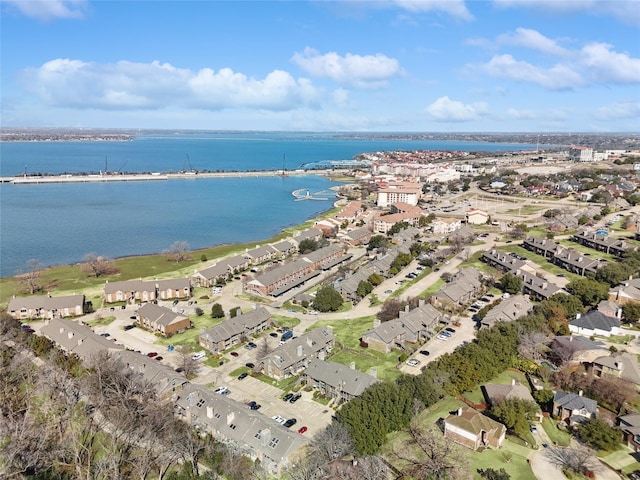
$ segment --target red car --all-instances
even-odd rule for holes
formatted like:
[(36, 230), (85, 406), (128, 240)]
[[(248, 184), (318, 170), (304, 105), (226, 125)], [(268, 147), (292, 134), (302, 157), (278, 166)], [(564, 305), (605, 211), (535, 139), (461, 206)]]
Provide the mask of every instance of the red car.
[(230, 353), (230, 355), (234, 357), (238, 357), (239, 356), (238, 352), (234, 352), (236, 351)]
[(303, 434), (308, 430), (307, 426), (302, 426), (304, 427), (301, 427), (298, 431), (299, 434)]
[(159, 354), (156, 352), (151, 352), (146, 355), (151, 358), (158, 356), (157, 355)]

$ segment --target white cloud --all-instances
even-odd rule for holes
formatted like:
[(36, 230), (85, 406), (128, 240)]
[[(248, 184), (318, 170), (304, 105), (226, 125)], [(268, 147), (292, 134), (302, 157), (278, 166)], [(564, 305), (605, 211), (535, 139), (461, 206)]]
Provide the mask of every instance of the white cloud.
[(570, 51), (558, 45), (556, 41), (552, 40), (533, 29), (517, 28), (515, 32), (500, 35), (497, 40), (499, 44), (521, 46), (552, 55), (563, 57), (569, 55)]
[(66, 19), (80, 19), (84, 17), (88, 4), (87, 0), (2, 0), (2, 3), (9, 5), (17, 9), (25, 16), (36, 19), (40, 21), (50, 21), (57, 18)]
[(599, 120), (637, 119), (640, 119), (640, 102), (636, 101), (625, 101), (615, 103), (598, 108), (594, 113), (594, 117)]
[(535, 113), (531, 111), (527, 110), (521, 110), (513, 108), (509, 108), (507, 111), (507, 117), (518, 120), (530, 120), (538, 118)]
[(508, 8), (525, 8), (540, 11), (546, 14), (552, 13), (569, 15), (579, 12), (585, 12), (595, 16), (610, 15), (616, 18), (623, 23), (640, 26), (640, 10), (637, 0), (494, 0), (494, 4), (499, 7)]
[(352, 104), (349, 94), (349, 91), (345, 89), (340, 88), (332, 91), (332, 98), (333, 102), (337, 107), (342, 108), (351, 108)]
[(78, 108), (119, 109), (155, 109), (177, 107), (208, 109), (242, 108), (246, 107), (278, 111), (293, 109), (301, 106), (316, 107), (321, 93), (309, 80), (302, 78), (296, 80), (289, 73), (278, 70), (272, 71), (263, 79), (254, 79), (226, 68), (217, 71), (207, 68), (196, 71), (178, 68), (166, 63), (153, 62), (149, 64), (122, 61), (115, 64), (86, 63), (79, 60), (57, 59), (48, 62), (39, 67), (25, 70), (22, 74), (25, 87), (36, 94), (49, 105)]
[(481, 102), (470, 104), (465, 104), (459, 101), (451, 100), (447, 95), (438, 99), (426, 108), (427, 113), (436, 120), (447, 122), (461, 122), (473, 120), (485, 113), (487, 106), (485, 103)]
[(342, 57), (333, 51), (322, 55), (315, 49), (307, 47), (302, 53), (296, 52), (290, 60), (313, 77), (328, 78), (339, 84), (347, 84), (362, 88), (378, 88), (386, 86), (388, 80), (403, 74), (398, 61), (381, 54), (361, 56), (349, 53)]
[(640, 59), (630, 58), (627, 54), (611, 51), (611, 45), (600, 43), (591, 43), (582, 48), (579, 61), (589, 72), (596, 79), (604, 82), (623, 83), (635, 83), (640, 82)]
[(510, 54), (495, 55), (490, 61), (481, 67), (486, 73), (492, 76), (500, 78), (509, 78), (517, 81), (534, 83), (551, 90), (559, 90), (572, 89), (583, 85), (584, 81), (581, 75), (570, 67), (566, 65), (559, 64), (547, 69), (538, 67), (523, 61), (516, 61)]
[(473, 16), (466, 7), (464, 0), (394, 0), (394, 3), (398, 6), (410, 12), (423, 12), (440, 11), (464, 20), (472, 20)]

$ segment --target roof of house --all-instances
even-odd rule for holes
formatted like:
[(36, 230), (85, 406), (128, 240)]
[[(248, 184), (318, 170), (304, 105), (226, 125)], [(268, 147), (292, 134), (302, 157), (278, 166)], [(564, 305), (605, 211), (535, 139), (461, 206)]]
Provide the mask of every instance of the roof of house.
[(108, 294), (120, 292), (155, 291), (156, 286), (154, 282), (148, 281), (144, 281), (141, 279), (137, 279), (135, 280), (131, 280), (111, 282), (107, 281), (105, 284), (104, 289), (105, 294)]
[(619, 378), (640, 386), (640, 363), (639, 363), (636, 355), (623, 352), (619, 352), (613, 355), (606, 355), (596, 358), (593, 363), (597, 365), (602, 365), (619, 372)]
[(170, 309), (151, 303), (146, 303), (137, 310), (137, 314), (150, 322), (166, 327), (174, 323), (188, 319), (188, 317), (184, 315), (175, 312)]
[(493, 404), (499, 403), (506, 400), (515, 399), (530, 401), (536, 403), (529, 389), (525, 386), (518, 382), (513, 382), (510, 384), (487, 384), (482, 387), (486, 394), (487, 399)]
[(335, 339), (331, 328), (325, 327), (308, 332), (295, 339), (293, 338), (277, 348), (268, 355), (264, 360), (270, 360), (272, 364), (280, 369), (284, 369), (293, 365), (301, 360), (311, 356), (322, 350)]
[(596, 401), (571, 392), (558, 391), (554, 395), (553, 401), (554, 405), (559, 405), (568, 410), (585, 410), (590, 413), (593, 414), (597, 412), (597, 403)]
[(273, 248), (279, 252), (284, 253), (285, 253), (291, 250), (297, 250), (297, 246), (291, 241), (289, 240), (285, 240), (272, 245)]
[(223, 342), (245, 331), (255, 328), (265, 322), (269, 321), (271, 315), (265, 307), (261, 306), (254, 310), (223, 321), (205, 331), (202, 336), (214, 343)]
[(114, 341), (109, 340), (96, 334), (89, 328), (74, 321), (61, 319), (51, 319), (51, 320), (41, 328), (41, 333), (62, 347), (65, 351), (77, 354), (81, 359), (86, 360), (90, 359), (95, 353), (102, 350), (115, 351), (124, 349), (121, 345), (117, 345)]
[(162, 394), (188, 382), (184, 376), (178, 373), (171, 367), (145, 355), (128, 350), (121, 350), (113, 354), (115, 358), (119, 359), (129, 368), (143, 376), (146, 381), (150, 382), (158, 394)]
[(168, 279), (156, 280), (155, 283), (157, 287), (160, 291), (169, 289), (176, 290), (182, 290), (191, 288), (190, 280), (187, 278), (175, 278), (173, 279)]
[(309, 253), (301, 257), (311, 263), (315, 263), (324, 261), (325, 259), (343, 251), (341, 246), (337, 244), (332, 244)]
[(248, 283), (258, 284), (266, 287), (274, 284), (287, 277), (309, 269), (310, 267), (309, 262), (301, 257), (276, 268), (264, 272), (258, 275), (252, 280), (251, 279)]
[(72, 295), (56, 297), (53, 297), (49, 295), (39, 295), (37, 296), (13, 297), (9, 300), (8, 311), (17, 311), (23, 308), (28, 309), (36, 309), (41, 308), (47, 310), (56, 309), (75, 308), (78, 306), (83, 306), (85, 301), (85, 295)]
[(253, 259), (258, 259), (262, 257), (271, 255), (275, 253), (274, 248), (270, 245), (265, 245), (263, 246), (259, 246), (251, 250), (248, 250), (244, 255)]
[(225, 396), (215, 394), (205, 386), (188, 383), (184, 386), (180, 396), (175, 403), (177, 407), (191, 412), (191, 423), (208, 425), (211, 430), (219, 432), (225, 438), (238, 443), (246, 445), (278, 463), (305, 445), (309, 439), (281, 425), (259, 412), (250, 410), (246, 405)]
[(385, 344), (389, 344), (399, 337), (406, 333), (403, 324), (398, 318), (394, 320), (390, 320), (382, 323), (378, 326), (364, 333), (362, 337), (376, 338)]
[(621, 323), (620, 319), (608, 316), (596, 310), (592, 310), (576, 318), (569, 322), (570, 327), (571, 326), (588, 329), (597, 329), (606, 331), (610, 331), (615, 327), (620, 327)]
[(344, 235), (345, 238), (348, 238), (353, 240), (356, 241), (360, 240), (365, 237), (372, 234), (371, 228), (367, 227), (361, 227), (363, 228), (356, 229), (349, 232)]
[(492, 308), (485, 316), (482, 321), (483, 324), (492, 324), (501, 321), (512, 321), (529, 313), (533, 309), (533, 305), (527, 296), (520, 294), (518, 294), (502, 300), (502, 302)]
[(208, 280), (226, 276), (229, 273), (228, 266), (223, 263), (217, 263), (204, 269), (195, 274), (201, 276)]
[(311, 359), (304, 373), (315, 381), (320, 381), (353, 396), (359, 396), (370, 386), (378, 380), (372, 376), (338, 363), (325, 361), (318, 359)]
[(590, 340), (589, 338), (579, 335), (567, 335), (565, 336), (558, 336), (554, 337), (554, 342), (558, 343), (561, 346), (570, 348), (573, 352), (593, 350), (607, 350), (606, 346), (602, 342)]
[(469, 407), (463, 407), (455, 414), (450, 414), (445, 420), (446, 424), (452, 425), (471, 433), (475, 435), (479, 435), (484, 431), (495, 438), (498, 438), (506, 432), (506, 428), (503, 424), (492, 419), (486, 416), (474, 409)]

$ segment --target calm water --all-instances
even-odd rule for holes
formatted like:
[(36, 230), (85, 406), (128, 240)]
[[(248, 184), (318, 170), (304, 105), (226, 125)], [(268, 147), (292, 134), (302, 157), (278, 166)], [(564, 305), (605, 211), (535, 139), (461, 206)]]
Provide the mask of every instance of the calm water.
[[(46, 265), (77, 263), (86, 253), (93, 252), (113, 258), (123, 256), (161, 252), (178, 240), (188, 242), (193, 249), (225, 243), (240, 243), (262, 240), (278, 233), (287, 226), (298, 224), (331, 208), (332, 201), (294, 201), (291, 191), (305, 187), (314, 192), (324, 190), (335, 184), (324, 178), (312, 175), (262, 178), (195, 179), (148, 182), (129, 182), (104, 184), (0, 185), (0, 277), (10, 276), (25, 268), (27, 260), (34, 258)], [(307, 162), (351, 159), (359, 153), (371, 151), (427, 149), (438, 150), (518, 150), (532, 147), (528, 145), (505, 145), (453, 142), (401, 141), (338, 138), (326, 135), (292, 134), (197, 134), (147, 136), (128, 142), (0, 143), (0, 175), (9, 176), (21, 173), (26, 169), (28, 173), (100, 172), (106, 165), (110, 171), (134, 172), (177, 171), (192, 168), (202, 170), (237, 170), (242, 171), (283, 168), (294, 169)]]

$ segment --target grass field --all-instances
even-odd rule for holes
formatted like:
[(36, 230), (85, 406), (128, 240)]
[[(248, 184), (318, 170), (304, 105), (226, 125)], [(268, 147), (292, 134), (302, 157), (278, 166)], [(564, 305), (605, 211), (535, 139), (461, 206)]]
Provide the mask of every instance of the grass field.
[(560, 446), (567, 446), (570, 444), (571, 436), (569, 433), (559, 430), (555, 421), (549, 418), (543, 418), (542, 426), (549, 437), (551, 441)]

